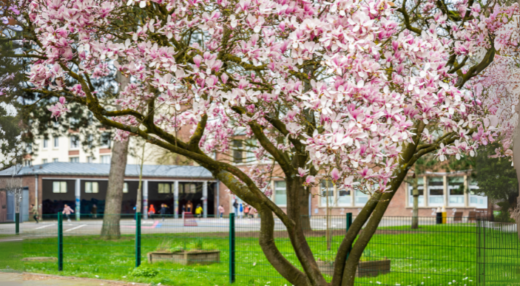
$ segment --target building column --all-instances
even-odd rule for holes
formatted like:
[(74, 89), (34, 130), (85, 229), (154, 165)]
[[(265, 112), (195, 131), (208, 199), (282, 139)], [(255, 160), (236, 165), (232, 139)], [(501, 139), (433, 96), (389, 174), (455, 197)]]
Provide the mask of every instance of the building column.
[(178, 215), (179, 199), (179, 181), (174, 181), (174, 210), (173, 208), (174, 214), (174, 218), (178, 219)]
[(203, 191), (202, 189), (203, 195), (202, 193), (203, 199), (203, 217), (206, 218), (207, 218), (207, 210), (208, 192), (208, 183), (209, 182), (205, 181), (203, 183)]
[(464, 206), (467, 207), (469, 206), (469, 182), (468, 177), (466, 174), (464, 177)]
[(80, 179), (76, 179), (75, 186), (75, 212), (76, 220), (79, 221), (80, 219), (81, 210), (80, 206), (81, 198), (81, 181)]
[(41, 208), (41, 206), (39, 202), (38, 195), (38, 175), (35, 175), (35, 201), (34, 203), (37, 209), (41, 219), (42, 217), (43, 219)]
[(147, 219), (148, 219), (148, 180), (143, 180), (142, 185), (143, 188), (142, 193), (143, 198), (142, 198), (144, 213), (144, 218)]
[(218, 208), (220, 205), (220, 191), (219, 184), (220, 186), (220, 182), (217, 178), (215, 187), (216, 189), (216, 199), (217, 201), (216, 208), (217, 206), (215, 214), (216, 215), (220, 216), (220, 214), (218, 212)]
[(445, 175), (443, 176), (444, 198), (444, 207), (447, 208), (449, 206), (448, 201), (448, 195), (449, 197), (448, 190), (449, 192), (447, 176)]

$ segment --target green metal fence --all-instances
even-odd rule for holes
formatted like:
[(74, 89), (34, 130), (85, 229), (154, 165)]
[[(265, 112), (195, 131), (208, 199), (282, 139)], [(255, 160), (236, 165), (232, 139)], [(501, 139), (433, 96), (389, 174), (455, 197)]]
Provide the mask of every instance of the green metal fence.
[[(119, 224), (121, 239), (107, 240), (100, 236), (102, 218), (75, 221), (57, 215), (44, 216), (39, 225), (33, 222), (20, 224), (20, 235), (16, 237), (14, 225), (0, 225), (0, 269), (6, 269), (40, 273), (57, 274), (169, 285), (276, 285), (289, 285), (268, 262), (258, 243), (260, 232), (260, 218), (220, 217), (175, 219), (171, 217), (156, 217), (145, 220), (139, 215), (122, 215)], [(465, 218), (447, 218), (446, 223), (439, 225), (434, 217), (420, 217), (418, 229), (411, 229), (411, 217), (385, 217), (363, 254), (358, 270), (356, 285), (520, 285), (520, 250), (515, 224), (502, 224)], [(332, 271), (332, 261), (350, 223), (349, 214), (341, 216), (314, 216), (307, 218), (310, 228), (305, 230), (305, 235), (326, 279), (330, 282)], [(301, 269), (284, 226), (279, 220), (275, 220), (275, 244), (282, 254), (297, 267)], [(163, 261), (162, 253), (183, 251), (198, 253), (204, 250), (214, 253), (206, 256), (185, 257), (188, 265)], [(11, 240), (23, 238), (23, 243)]]
[(496, 286), (507, 285), (511, 286), (516, 285), (520, 285), (520, 238), (517, 231), (517, 225), (513, 223), (504, 223), (484, 221), (479, 221), (477, 228), (477, 268), (479, 285), (492, 285)]

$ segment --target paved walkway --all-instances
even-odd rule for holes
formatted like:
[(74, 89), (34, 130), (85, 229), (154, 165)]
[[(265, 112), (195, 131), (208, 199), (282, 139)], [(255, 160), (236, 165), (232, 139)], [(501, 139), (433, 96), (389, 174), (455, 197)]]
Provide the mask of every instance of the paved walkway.
[(0, 285), (3, 286), (64, 286), (91, 286), (95, 285), (112, 286), (144, 286), (149, 284), (122, 282), (103, 280), (69, 277), (64, 277), (48, 275), (21, 273), (6, 273), (0, 272)]

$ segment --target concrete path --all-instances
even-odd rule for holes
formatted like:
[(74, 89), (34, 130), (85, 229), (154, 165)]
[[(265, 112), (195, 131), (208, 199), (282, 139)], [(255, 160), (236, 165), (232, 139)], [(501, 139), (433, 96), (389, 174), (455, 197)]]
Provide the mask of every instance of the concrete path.
[(97, 286), (101, 285), (106, 286), (144, 286), (149, 284), (127, 282), (123, 282), (104, 280), (89, 279), (85, 278), (65, 277), (49, 275), (23, 273), (8, 273), (0, 272), (0, 285), (3, 286), (70, 286), (91, 286), (95, 285)]

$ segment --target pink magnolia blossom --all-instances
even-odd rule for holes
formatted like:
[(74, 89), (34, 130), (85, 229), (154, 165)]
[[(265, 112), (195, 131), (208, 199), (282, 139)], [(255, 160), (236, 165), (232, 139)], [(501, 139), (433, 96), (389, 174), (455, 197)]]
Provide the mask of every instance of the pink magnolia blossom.
[(69, 111), (69, 110), (65, 105), (65, 99), (64, 97), (60, 97), (58, 102), (55, 105), (48, 107), (48, 110), (52, 112), (51, 117), (53, 117), (57, 120), (60, 116)]
[[(419, 28), (420, 33), (401, 28), (397, 10), (386, 0), (351, 1), (341, 0), (329, 3), (304, 1), (240, 0), (232, 5), (227, 0), (175, 1), (151, 0), (171, 13), (166, 17), (149, 16), (132, 32), (123, 32), (117, 37), (121, 11), (130, 6), (134, 9), (146, 9), (149, 2), (131, 0), (126, 3), (113, 0), (32, 0), (26, 12), (38, 41), (37, 51), (47, 57), (31, 62), (29, 80), (36, 90), (47, 89), (94, 101), (96, 92), (87, 83), (66, 87), (61, 79), (80, 75), (92, 78), (109, 77), (112, 66), (134, 80), (122, 92), (115, 104), (147, 116), (149, 102), (155, 101), (154, 123), (166, 134), (177, 135), (182, 127), (198, 124), (207, 117), (204, 132), (197, 146), (206, 153), (230, 152), (235, 134), (244, 134), (256, 142), (255, 158), (260, 161), (273, 159), (273, 148), (262, 147), (252, 128), (260, 129), (269, 145), (290, 157), (304, 151), (308, 159), (300, 169), (294, 171), (305, 185), (314, 184), (318, 178), (329, 174), (338, 186), (352, 189), (354, 180), (364, 186), (377, 185), (379, 190), (384, 190), (398, 168), (404, 144), (412, 143), (416, 135), (421, 144), (437, 144), (436, 154), (441, 158), (450, 155), (473, 154), (478, 146), (504, 138), (512, 143), (512, 132), (518, 121), (510, 107), (519, 104), (503, 94), (511, 92), (511, 84), (491, 84), (506, 80), (486, 72), (462, 86), (450, 60), (454, 56), (460, 64), (466, 57), (479, 60), (493, 44), (503, 54), (511, 53), (520, 39), (515, 28), (519, 5), (483, 7), (460, 0), (452, 3), (457, 12), (472, 14), (462, 27), (437, 10), (429, 0), (419, 3), (418, 9), (430, 23)], [(258, 186), (266, 186), (268, 168), (258, 163), (258, 168), (247, 172)], [(131, 129), (140, 127), (141, 119), (128, 114), (111, 119)], [(55, 118), (68, 111), (63, 101), (49, 108)], [(444, 134), (454, 134), (459, 141), (441, 146), (438, 141)], [(316, 71), (307, 70), (306, 63), (314, 59)], [(119, 133), (118, 138), (126, 138), (128, 131)], [(317, 171), (316, 177), (309, 175), (311, 168)], [(419, 126), (423, 126), (422, 134), (416, 134)], [(166, 139), (151, 134), (157, 141)], [(493, 64), (488, 70), (500, 69)], [(463, 68), (462, 74), (473, 71)], [(301, 145), (297, 153), (295, 144)], [(509, 154), (506, 148), (500, 152)]]

